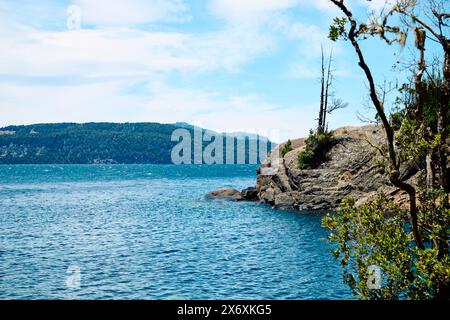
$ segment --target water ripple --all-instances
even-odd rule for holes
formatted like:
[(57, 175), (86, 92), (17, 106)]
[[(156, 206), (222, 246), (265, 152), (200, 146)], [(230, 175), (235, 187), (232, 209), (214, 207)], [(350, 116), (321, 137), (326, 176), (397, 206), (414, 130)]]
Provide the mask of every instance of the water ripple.
[[(351, 298), (349, 291), (342, 283), (341, 271), (329, 253), (330, 245), (322, 240), (327, 235), (320, 225), (320, 216), (306, 213), (279, 212), (255, 203), (209, 201), (203, 196), (207, 191), (224, 186), (243, 188), (253, 184), (255, 179), (255, 166), (163, 166), (141, 165), (137, 166), (0, 166), (0, 206), (2, 210), (0, 217), (0, 298), (7, 299), (334, 299)], [(76, 266), (81, 270), (79, 288), (69, 288), (66, 284), (68, 266)]]

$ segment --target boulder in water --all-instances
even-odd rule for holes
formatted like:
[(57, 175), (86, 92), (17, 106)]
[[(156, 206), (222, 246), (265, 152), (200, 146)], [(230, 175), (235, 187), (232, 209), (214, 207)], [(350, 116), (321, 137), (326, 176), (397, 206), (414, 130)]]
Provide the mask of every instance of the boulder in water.
[(222, 188), (208, 193), (206, 197), (213, 199), (225, 199), (239, 201), (244, 200), (244, 198), (241, 193), (241, 192), (235, 189), (231, 188)]

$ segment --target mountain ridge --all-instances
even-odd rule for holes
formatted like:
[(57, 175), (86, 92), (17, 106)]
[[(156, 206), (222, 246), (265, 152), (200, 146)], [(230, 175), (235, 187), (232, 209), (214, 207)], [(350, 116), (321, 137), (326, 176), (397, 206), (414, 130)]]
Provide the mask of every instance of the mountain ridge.
[[(199, 128), (186, 123), (165, 124), (154, 122), (121, 123), (103, 122), (94, 122), (82, 123), (64, 122), (62, 123), (44, 123), (28, 125), (12, 125), (0, 128), (0, 164), (116, 164), (172, 164), (171, 151), (178, 142), (171, 139), (173, 132), (178, 129), (183, 129), (192, 135), (195, 129), (202, 130), (202, 135), (206, 132), (213, 133), (218, 136), (228, 137), (228, 134), (220, 133), (207, 129)], [(248, 134), (248, 137), (233, 137), (235, 146), (241, 138), (245, 140), (245, 159), (249, 160), (249, 141), (253, 140), (254, 134)], [(265, 137), (257, 136), (259, 147), (259, 141), (265, 141)], [(268, 140), (268, 149), (275, 145)], [(203, 141), (203, 148), (210, 143)], [(224, 158), (226, 154), (225, 146), (223, 146)], [(256, 162), (261, 163), (259, 156)]]

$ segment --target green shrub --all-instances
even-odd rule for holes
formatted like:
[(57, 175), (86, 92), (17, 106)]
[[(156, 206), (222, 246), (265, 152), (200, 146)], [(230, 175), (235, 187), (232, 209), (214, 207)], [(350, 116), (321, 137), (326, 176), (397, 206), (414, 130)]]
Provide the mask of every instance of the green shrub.
[(391, 113), (389, 117), (389, 121), (391, 125), (394, 130), (399, 130), (401, 127), (403, 120), (406, 119), (406, 114), (405, 110), (400, 110), (402, 111), (396, 111)]
[(281, 154), (283, 158), (288, 152), (289, 152), (293, 150), (292, 145), (292, 144), (291, 140), (288, 140), (284, 145), (281, 151)]
[[(450, 257), (446, 255), (440, 257), (436, 248), (432, 244), (437, 240), (449, 240), (450, 226), (450, 209), (445, 207), (447, 194), (441, 190), (432, 190), (420, 196), (419, 217), (419, 226), (426, 244), (424, 249), (417, 248), (414, 244), (414, 239), (410, 225), (409, 211), (397, 204), (383, 193), (379, 193), (376, 199), (360, 206), (356, 206), (354, 198), (345, 198), (336, 214), (327, 214), (322, 220), (322, 225), (329, 230), (329, 240), (337, 245), (332, 253), (343, 267), (344, 282), (350, 287), (354, 295), (361, 299), (380, 299), (384, 300), (407, 299), (419, 300), (428, 299), (450, 299)], [(380, 270), (378, 287), (373, 286), (374, 275), (371, 267), (375, 266)], [(433, 230), (429, 229), (432, 224)]]
[(326, 154), (332, 146), (334, 140), (333, 136), (331, 132), (315, 132), (311, 130), (309, 135), (305, 142), (305, 149), (299, 153), (298, 158), (298, 167), (303, 170), (308, 169), (314, 169), (323, 162), (326, 158)]
[(299, 168), (303, 170), (308, 169), (312, 169), (312, 164), (314, 161), (315, 155), (313, 151), (308, 149), (306, 149), (298, 154), (298, 164)]

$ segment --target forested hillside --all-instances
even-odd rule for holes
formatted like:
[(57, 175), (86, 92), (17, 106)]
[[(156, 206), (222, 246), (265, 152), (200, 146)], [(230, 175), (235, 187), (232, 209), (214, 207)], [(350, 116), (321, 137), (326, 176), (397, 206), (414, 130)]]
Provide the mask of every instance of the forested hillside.
[[(193, 135), (193, 127), (185, 124), (133, 123), (120, 124), (116, 123), (88, 123), (84, 124), (69, 123), (41, 124), (22, 126), (11, 126), (0, 128), (0, 164), (90, 164), (115, 163), (138, 164), (142, 163), (157, 164), (171, 164), (171, 150), (178, 142), (171, 142), (172, 132), (178, 128), (188, 129)], [(248, 157), (248, 137), (246, 152)]]

